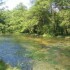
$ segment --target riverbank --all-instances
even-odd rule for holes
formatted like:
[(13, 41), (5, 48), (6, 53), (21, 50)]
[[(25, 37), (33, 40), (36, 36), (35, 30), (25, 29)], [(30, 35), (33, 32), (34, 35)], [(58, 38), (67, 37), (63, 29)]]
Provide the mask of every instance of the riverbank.
[(48, 46), (54, 45), (53, 46), (57, 44), (60, 45), (70, 46), (70, 40), (69, 36), (63, 37), (56, 37), (48, 38), (40, 36), (27, 35), (17, 35), (16, 37), (15, 35), (15, 39), (17, 36), (17, 39), (21, 42), (23, 42), (23, 40), (28, 41), (26, 40), (30, 41), (30, 40), (38, 43), (41, 44)]

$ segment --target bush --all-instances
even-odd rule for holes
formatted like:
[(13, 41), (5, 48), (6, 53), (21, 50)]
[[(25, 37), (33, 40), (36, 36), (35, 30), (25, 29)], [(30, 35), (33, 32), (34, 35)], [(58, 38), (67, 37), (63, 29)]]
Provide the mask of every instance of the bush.
[(0, 60), (0, 70), (6, 70), (7, 68), (7, 66), (4, 61)]
[(50, 38), (52, 38), (54, 36), (50, 34), (45, 34), (44, 32), (43, 37)]

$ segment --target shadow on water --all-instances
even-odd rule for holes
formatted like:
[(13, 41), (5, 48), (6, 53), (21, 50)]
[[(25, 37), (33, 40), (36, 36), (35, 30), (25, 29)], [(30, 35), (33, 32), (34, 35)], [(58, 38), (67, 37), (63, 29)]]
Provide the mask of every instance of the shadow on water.
[[(20, 68), (22, 70), (32, 70), (32, 63), (31, 59), (25, 56), (27, 54), (25, 53), (29, 53), (26, 51), (26, 48), (23, 48), (16, 42), (10, 37), (4, 37), (2, 38), (1, 36), (0, 41), (0, 59), (4, 61), (5, 63), (10, 65), (14, 67), (16, 67), (16, 66)], [(4, 67), (5, 65), (1, 60), (0, 62), (1, 63), (2, 63)], [(2, 70), (6, 70), (4, 69), (2, 69)], [(6, 68), (5, 66), (4, 68)], [(0, 69), (0, 70), (1, 70), (1, 69)]]

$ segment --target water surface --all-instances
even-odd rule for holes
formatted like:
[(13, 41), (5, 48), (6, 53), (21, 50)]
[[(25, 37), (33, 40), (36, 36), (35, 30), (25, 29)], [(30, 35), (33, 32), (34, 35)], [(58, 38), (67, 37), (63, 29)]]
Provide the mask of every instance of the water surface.
[(8, 64), (9, 64), (15, 67), (15, 66), (19, 66), (19, 67), (23, 69), (21, 70), (31, 70), (32, 66), (31, 68), (31, 59), (25, 56), (26, 53), (28, 53), (25, 48), (23, 48), (18, 44), (20, 43), (15, 42), (13, 38), (14, 37), (1, 37), (0, 40), (0, 59), (7, 63)]

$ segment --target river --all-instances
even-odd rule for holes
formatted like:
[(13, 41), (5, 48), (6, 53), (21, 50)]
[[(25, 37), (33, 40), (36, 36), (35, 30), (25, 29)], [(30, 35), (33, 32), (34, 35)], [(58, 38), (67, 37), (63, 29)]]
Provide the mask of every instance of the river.
[[(27, 38), (27, 39), (24, 38), (19, 36), (17, 37), (15, 38), (11, 36), (0, 36), (0, 60), (2, 60), (7, 64), (12, 66), (13, 67), (19, 67), (20, 69), (21, 70), (70, 70), (70, 48), (69, 50), (70, 46), (70, 41), (68, 41), (66, 40), (66, 47), (65, 45), (65, 41), (64, 44), (62, 40), (61, 42), (61, 44), (58, 40), (56, 44), (55, 42), (55, 46), (47, 46), (41, 43), (39, 45), (39, 43), (34, 41)], [(55, 41), (51, 42), (54, 43), (54, 42)], [(68, 42), (69, 45), (67, 45)], [(47, 41), (50, 42), (52, 41)], [(19, 37), (19, 40), (18, 38)]]
[(12, 65), (13, 67), (18, 66), (22, 68), (22, 70), (31, 70), (32, 68), (32, 66), (30, 62), (31, 62), (31, 59), (27, 57), (25, 57), (26, 52), (27, 53), (26, 49), (21, 47), (19, 44), (19, 43), (13, 41), (13, 38), (9, 36), (10, 37), (5, 36), (7, 37), (1, 37), (0, 40), (0, 59), (1, 59), (8, 64)]

